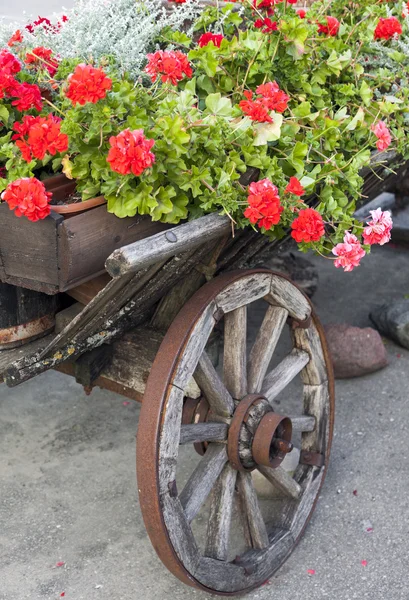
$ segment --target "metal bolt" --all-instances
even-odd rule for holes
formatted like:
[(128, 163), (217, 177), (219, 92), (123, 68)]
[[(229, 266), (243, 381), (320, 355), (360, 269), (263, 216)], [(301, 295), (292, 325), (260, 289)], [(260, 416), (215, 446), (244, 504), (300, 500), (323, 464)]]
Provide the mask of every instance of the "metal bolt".
[(177, 237), (173, 231), (168, 231), (165, 233), (165, 237), (169, 242), (173, 243), (177, 242)]

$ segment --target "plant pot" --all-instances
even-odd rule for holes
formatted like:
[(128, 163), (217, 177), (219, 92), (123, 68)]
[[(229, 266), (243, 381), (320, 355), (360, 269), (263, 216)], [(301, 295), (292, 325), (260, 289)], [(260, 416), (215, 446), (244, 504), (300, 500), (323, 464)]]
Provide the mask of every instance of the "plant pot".
[[(53, 199), (59, 202), (63, 202), (66, 197), (75, 192), (76, 184), (75, 180), (69, 180), (64, 174), (60, 174), (51, 177), (44, 181), (46, 189), (53, 194)], [(82, 213), (92, 208), (106, 204), (106, 200), (102, 195), (85, 201), (64, 204), (50, 205), (51, 210), (55, 213), (68, 216)]]

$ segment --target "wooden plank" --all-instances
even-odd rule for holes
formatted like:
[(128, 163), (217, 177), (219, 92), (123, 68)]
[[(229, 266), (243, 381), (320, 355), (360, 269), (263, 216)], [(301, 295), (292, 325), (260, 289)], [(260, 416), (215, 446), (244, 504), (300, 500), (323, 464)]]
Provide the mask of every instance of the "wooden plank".
[(228, 429), (228, 425), (223, 423), (211, 422), (204, 423), (198, 423), (187, 425), (181, 425), (180, 444), (196, 443), (201, 442), (222, 442), (227, 439)]
[(216, 300), (217, 308), (227, 313), (250, 303), (269, 294), (271, 282), (271, 275), (267, 273), (255, 273), (243, 277), (237, 281), (230, 285), (216, 296)]
[(295, 378), (297, 374), (301, 372), (310, 359), (310, 357), (308, 353), (296, 348), (280, 362), (278, 366), (273, 369), (266, 377), (263, 383), (262, 392), (270, 402)]
[(302, 493), (302, 489), (300, 485), (281, 467), (274, 468), (274, 469), (260, 465), (258, 469), (266, 479), (284, 494), (294, 499), (298, 499)]
[(328, 374), (322, 346), (318, 331), (313, 322), (310, 327), (306, 329), (300, 328), (295, 328), (292, 332), (293, 342), (296, 347), (310, 354), (310, 360), (306, 365), (301, 374), (304, 383), (312, 385), (319, 385), (328, 381)]
[(248, 576), (244, 568), (240, 565), (229, 562), (221, 561), (208, 557), (201, 557), (196, 567), (194, 574), (195, 578), (208, 588), (220, 592), (234, 592), (237, 590), (244, 590), (248, 588)]
[(130, 272), (134, 272), (148, 267), (156, 262), (167, 259), (178, 254), (194, 249), (205, 242), (228, 234), (231, 230), (231, 222), (229, 218), (213, 213), (170, 229), (166, 232), (159, 233), (145, 240), (134, 243), (114, 251), (105, 262), (106, 269), (114, 278)]
[(105, 260), (113, 251), (134, 242), (145, 239), (169, 228), (166, 224), (155, 222), (147, 215), (131, 217), (121, 219), (107, 212), (107, 207), (104, 205), (64, 220), (58, 227), (58, 242), (59, 286), (61, 291), (65, 291), (105, 272)]
[(162, 417), (162, 425), (159, 446), (159, 463), (158, 467), (159, 475), (159, 485), (160, 493), (168, 493), (176, 481), (176, 471), (179, 448), (181, 421), (182, 421), (183, 401), (184, 395), (181, 389), (174, 386), (170, 385), (167, 392), (167, 397), (163, 416)]
[(75, 378), (78, 384), (88, 387), (92, 385), (94, 381), (98, 378), (104, 368), (111, 360), (113, 351), (111, 346), (104, 345), (88, 352), (79, 357), (75, 362)]
[(209, 495), (227, 460), (227, 454), (225, 445), (212, 443), (208, 447), (205, 454), (196, 468), (193, 472), (179, 497), (187, 518), (188, 522), (192, 521)]
[(60, 333), (71, 321), (81, 313), (85, 306), (79, 302), (77, 302), (57, 313), (55, 319), (56, 320), (55, 331), (56, 334)]
[[(63, 221), (62, 217), (53, 213), (47, 218), (34, 223), (24, 218), (17, 218), (5, 202), (0, 207), (0, 252), (2, 265), (4, 270), (5, 282), (39, 291), (50, 291), (54, 294), (58, 287), (57, 229), (58, 225)], [(19, 239), (22, 243), (15, 243)]]
[(104, 273), (96, 277), (87, 282), (73, 288), (67, 291), (67, 294), (78, 301), (84, 305), (86, 305), (112, 280), (108, 273)]
[(16, 348), (4, 350), (0, 350), (0, 384), (3, 380), (5, 372), (15, 361), (23, 360), (26, 357), (30, 357), (49, 344), (55, 336), (54, 332), (45, 337), (31, 342), (22, 346)]
[(217, 481), (212, 493), (212, 499), (208, 523), (205, 556), (220, 560), (227, 560), (230, 529), (237, 472), (228, 462), (225, 466)]
[(220, 415), (228, 416), (232, 415), (234, 408), (234, 402), (226, 388), (220, 379), (207, 353), (203, 350), (194, 374), (194, 378), (199, 387), (202, 391), (209, 403), (213, 412)]
[(301, 416), (294, 416), (290, 417), (292, 424), (292, 428), (293, 432), (314, 432), (316, 425), (316, 420), (314, 416), (305, 415)]
[(238, 477), (238, 489), (242, 499), (251, 536), (253, 548), (257, 548), (262, 549), (268, 547), (269, 541), (266, 527), (260, 509), (256, 492), (254, 488), (250, 472), (239, 472)]
[(311, 306), (307, 299), (295, 285), (288, 280), (278, 275), (271, 275), (271, 288), (268, 297), (266, 298), (271, 304), (280, 306), (286, 309), (293, 318), (302, 321), (306, 320), (311, 314)]
[(247, 329), (247, 306), (241, 306), (224, 315), (224, 350), (223, 367), (224, 381), (227, 389), (234, 398), (240, 400), (247, 394), (247, 347), (246, 343)]
[(283, 308), (270, 305), (267, 309), (263, 322), (258, 332), (257, 337), (251, 350), (248, 365), (248, 393), (255, 393), (260, 391), (272, 357), (288, 316), (288, 311)]
[(173, 381), (174, 385), (184, 389), (190, 379), (197, 369), (198, 363), (203, 354), (207, 342), (216, 322), (214, 316), (217, 308), (213, 300), (206, 307), (196, 323), (190, 335), (183, 354), (179, 362)]
[(313, 430), (303, 432), (302, 441), (302, 450), (321, 453), (324, 453), (328, 443), (329, 433), (329, 397), (328, 384), (325, 383), (318, 386), (304, 385), (304, 410), (315, 419), (316, 425)]
[(300, 500), (294, 500), (285, 504), (282, 509), (280, 516), (282, 527), (290, 531), (296, 543), (302, 534), (317, 497), (323, 477), (323, 469), (312, 468), (304, 465), (299, 465), (295, 478), (303, 490), (302, 496)]

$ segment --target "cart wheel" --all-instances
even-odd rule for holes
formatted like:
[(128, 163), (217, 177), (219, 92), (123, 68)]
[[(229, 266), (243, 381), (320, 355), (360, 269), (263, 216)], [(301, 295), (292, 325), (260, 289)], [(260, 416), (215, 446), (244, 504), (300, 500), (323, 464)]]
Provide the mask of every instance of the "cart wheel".
[[(170, 571), (186, 584), (220, 595), (241, 594), (261, 585), (282, 565), (299, 540), (313, 512), (326, 471), (332, 436), (334, 408), (333, 376), (322, 330), (308, 300), (294, 284), (278, 274), (259, 269), (226, 273), (202, 287), (182, 309), (166, 334), (153, 365), (147, 384), (139, 422), (137, 470), (140, 504), (147, 531), (159, 556)], [(205, 349), (214, 325), (224, 320), (223, 377), (219, 377)], [(249, 353), (246, 342), (247, 306), (259, 299), (266, 301), (265, 316)], [(285, 395), (279, 404), (276, 397), (290, 382), (294, 393), (296, 377), (299, 381), (299, 416), (285, 414)], [(274, 367), (270, 367), (277, 343), (286, 323), (290, 327), (292, 351)], [(293, 476), (280, 464), (293, 447), (300, 444), (300, 460)], [(258, 494), (254, 470), (275, 486), (275, 494), (267, 498)], [(184, 391), (193, 376), (200, 389), (197, 398), (186, 398)], [(186, 467), (197, 462), (190, 475), (186, 477)]]

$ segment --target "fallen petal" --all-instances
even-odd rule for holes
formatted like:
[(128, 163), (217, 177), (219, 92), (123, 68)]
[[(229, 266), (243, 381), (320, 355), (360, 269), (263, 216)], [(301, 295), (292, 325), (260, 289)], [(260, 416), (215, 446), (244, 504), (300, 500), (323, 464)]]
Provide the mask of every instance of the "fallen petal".
[(315, 575), (316, 573), (317, 572), (313, 569), (308, 569), (307, 572), (309, 575)]
[(60, 561), (56, 563), (55, 567), (61, 567), (65, 565), (65, 562), (61, 561)]
[(367, 564), (367, 560), (362, 560), (361, 563), (362, 566), (365, 567), (366, 567), (368, 563)]

